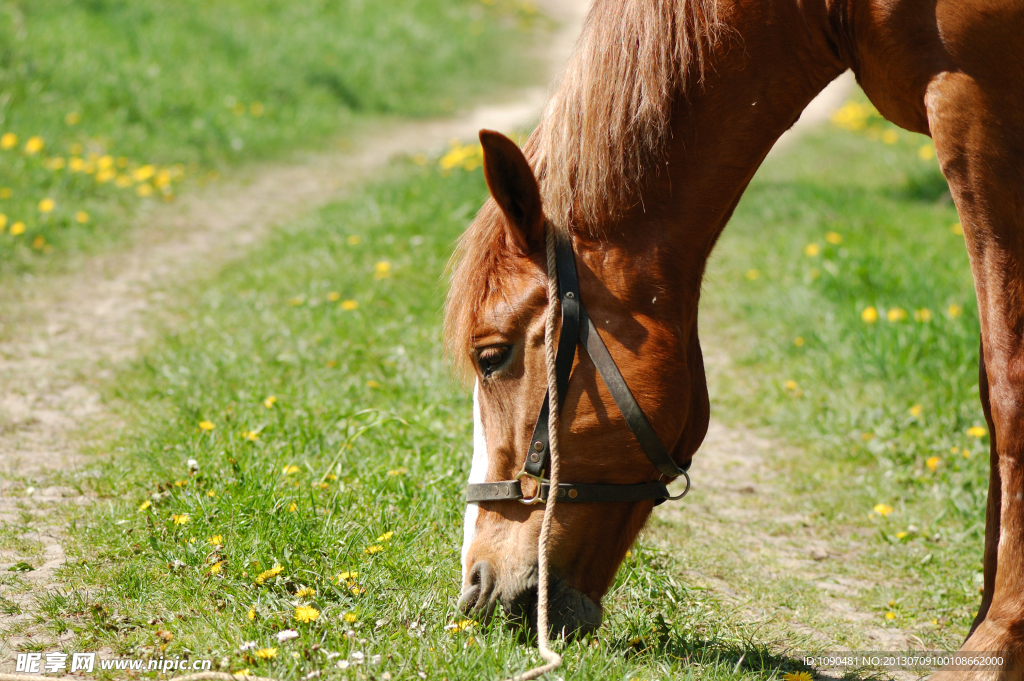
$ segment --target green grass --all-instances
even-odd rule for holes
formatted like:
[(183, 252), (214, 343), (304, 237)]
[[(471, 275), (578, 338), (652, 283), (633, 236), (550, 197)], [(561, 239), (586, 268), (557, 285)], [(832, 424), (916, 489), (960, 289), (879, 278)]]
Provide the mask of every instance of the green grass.
[[(468, 472), (471, 406), (467, 389), (453, 384), (439, 353), (443, 270), (454, 240), (486, 194), (480, 173), (408, 166), (402, 176), (284, 227), (243, 261), (197, 286), (188, 304), (172, 312), (173, 328), (108, 387), (128, 426), (76, 482), (93, 487), (100, 501), (76, 519), (74, 558), (62, 572), (67, 591), (43, 599), (47, 627), (75, 635), (68, 649), (112, 648), (122, 655), (212, 657), (231, 670), (246, 669), (291, 679), (322, 668), (327, 679), (388, 672), (394, 678), (495, 678), (534, 662), (534, 652), (500, 623), (445, 630), (463, 619), (453, 608), (458, 595), (463, 484)], [(762, 428), (797, 453), (779, 459), (791, 492), (773, 500), (775, 513), (798, 511), (811, 520), (811, 530), (855, 551), (829, 569), (876, 584), (859, 595), (857, 606), (938, 646), (957, 646), (976, 607), (987, 456), (966, 429), (981, 423), (975, 384), (977, 323), (962, 239), (949, 231), (956, 218), (934, 164), (917, 158), (920, 139), (907, 136), (893, 145), (830, 129), (809, 137), (766, 165), (744, 198), (715, 256), (702, 309), (705, 346), (728, 350), (736, 362), (713, 372), (713, 408), (717, 417)], [(689, 540), (670, 537), (668, 542), (640, 541), (606, 600), (607, 621), (596, 638), (568, 645), (565, 673), (577, 678), (775, 678), (799, 666), (784, 651), (821, 645), (793, 633), (792, 619), (813, 618), (816, 599), (797, 580), (775, 578), (747, 591), (750, 602), (723, 598), (682, 573)], [(734, 555), (713, 575), (757, 577), (757, 567)], [(355, 653), (383, 656), (378, 666), (338, 668)], [(298, 604), (318, 609), (315, 622), (296, 622)], [(759, 603), (786, 603), (787, 612), (753, 612)], [(874, 325), (861, 320), (868, 305), (881, 311)], [(274, 636), (289, 627), (300, 636), (280, 644)], [(886, 321), (896, 306), (909, 312), (907, 320)], [(258, 659), (254, 650), (277, 647), (276, 658)], [(895, 508), (887, 517), (871, 513), (880, 502)], [(929, 322), (914, 321), (915, 310), (930, 309)], [(758, 600), (757, 587), (778, 597)]]
[[(410, 166), (399, 180), (373, 187), (357, 197), (286, 226), (267, 244), (198, 289), (192, 304), (176, 312), (181, 324), (111, 385), (109, 399), (122, 407), (131, 428), (96, 466), (98, 504), (76, 524), (74, 558), (63, 571), (65, 593), (43, 599), (46, 625), (56, 632), (74, 631), (74, 649), (108, 646), (123, 655), (212, 657), (231, 670), (246, 669), (292, 680), (318, 668), (329, 678), (353, 678), (356, 671), (402, 678), (495, 678), (535, 662), (535, 652), (500, 622), (447, 631), (465, 619), (453, 609), (458, 596), (464, 485), (470, 463), (471, 401), (468, 389), (454, 385), (439, 352), (443, 270), (454, 240), (486, 195), (481, 173)], [(681, 580), (665, 550), (643, 542), (627, 561), (606, 601), (608, 622), (598, 637), (567, 646), (567, 672), (575, 678), (772, 678), (799, 665), (778, 652), (772, 622), (745, 623), (734, 606), (722, 602), (698, 585)], [(342, 670), (336, 664), (358, 652), (381, 665)], [(297, 605), (313, 606), (320, 616), (310, 624), (295, 621)], [(281, 644), (274, 636), (291, 627), (299, 637)], [(275, 658), (261, 660), (254, 650), (278, 648)]]
[[(701, 336), (706, 346), (726, 346), (735, 363), (717, 374), (712, 386), (714, 415), (729, 422), (763, 426), (774, 437), (797, 446), (798, 455), (780, 460), (790, 492), (778, 500), (782, 508), (811, 517), (814, 530), (852, 558), (834, 566), (837, 574), (867, 578), (878, 585), (861, 595), (860, 608), (877, 614), (879, 624), (899, 625), (935, 645), (958, 647), (980, 602), (981, 558), (988, 473), (988, 438), (969, 435), (969, 428), (985, 425), (977, 389), (978, 323), (971, 276), (962, 236), (951, 227), (959, 222), (936, 162), (918, 157), (926, 138), (902, 132), (894, 145), (881, 142), (873, 129), (870, 136), (831, 128), (811, 137), (765, 165), (741, 203), (716, 252), (701, 310), (715, 333)], [(878, 503), (894, 508), (887, 517), (872, 511)], [(873, 324), (862, 317), (869, 306), (879, 313)], [(842, 237), (838, 245), (827, 241), (830, 231)]]
[[(2, 0), (0, 8), (0, 136), (0, 223), (0, 274), (38, 268), (47, 255), (85, 251), (116, 242), (138, 203), (173, 197), (182, 182), (205, 180), (215, 169), (320, 143), (326, 138), (356, 131), (361, 123), (383, 117), (441, 115), (460, 109), (484, 90), (522, 78), (524, 38), (543, 22), (532, 6), (508, 0), (480, 4), (474, 0), (396, 0), (386, 3), (345, 1), (219, 0), (213, 2), (154, 0)], [(56, 204), (50, 212), (40, 211), (40, 202), (49, 197)]]

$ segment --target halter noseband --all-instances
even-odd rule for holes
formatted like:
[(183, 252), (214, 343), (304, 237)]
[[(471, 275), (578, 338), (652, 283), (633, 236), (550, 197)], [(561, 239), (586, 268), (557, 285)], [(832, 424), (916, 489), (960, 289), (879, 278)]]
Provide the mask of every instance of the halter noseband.
[[(563, 483), (558, 485), (557, 498), (560, 503), (627, 502), (655, 500), (655, 505), (684, 497), (690, 489), (689, 462), (683, 467), (678, 466), (665, 449), (627, 385), (581, 302), (574, 253), (571, 242), (562, 234), (556, 233), (555, 248), (561, 318), (561, 328), (555, 361), (560, 411), (563, 405), (577, 348), (580, 343), (589, 355), (631, 431), (649, 460), (670, 481), (680, 476), (686, 478), (686, 487), (680, 495), (671, 496), (663, 480), (637, 484), (587, 484)], [(468, 485), (467, 502), (517, 500), (525, 504), (544, 503), (550, 494), (550, 487), (544, 477), (549, 461), (549, 442), (548, 423), (550, 394), (546, 393), (530, 442), (523, 469), (512, 480)], [(524, 498), (520, 481), (524, 476), (535, 480), (538, 490), (531, 499)]]

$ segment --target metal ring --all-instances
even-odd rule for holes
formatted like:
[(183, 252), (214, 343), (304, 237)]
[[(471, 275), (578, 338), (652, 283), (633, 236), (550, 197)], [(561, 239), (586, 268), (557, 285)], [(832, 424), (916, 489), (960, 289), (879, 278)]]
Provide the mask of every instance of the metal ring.
[(543, 471), (541, 476), (533, 475), (526, 471), (524, 467), (514, 478), (515, 482), (519, 480), (523, 477), (531, 478), (535, 482), (537, 489), (535, 496), (529, 499), (523, 498), (517, 500), (524, 505), (535, 505), (541, 503), (546, 503), (546, 499), (542, 497), (543, 484), (545, 481), (543, 477)]
[(683, 492), (678, 495), (674, 496), (670, 496), (666, 497), (666, 500), (678, 500), (682, 498), (687, 495), (690, 490), (691, 484), (690, 478), (687, 471), (680, 469), (680, 473), (686, 480), (686, 486)]

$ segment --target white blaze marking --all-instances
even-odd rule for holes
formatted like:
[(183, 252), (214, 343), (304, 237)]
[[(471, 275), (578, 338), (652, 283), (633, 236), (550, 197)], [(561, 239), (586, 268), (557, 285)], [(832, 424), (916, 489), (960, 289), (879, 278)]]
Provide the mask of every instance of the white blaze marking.
[[(482, 421), (478, 397), (479, 383), (474, 388), (473, 417), (474, 421), (473, 438), (473, 456), (468, 483), (481, 483), (486, 481), (488, 463), (486, 438)], [(466, 564), (466, 559), (469, 548), (477, 534), (476, 524), (478, 515), (478, 503), (468, 503), (464, 518), (464, 536), (461, 556), (462, 558), (463, 584), (469, 567)]]

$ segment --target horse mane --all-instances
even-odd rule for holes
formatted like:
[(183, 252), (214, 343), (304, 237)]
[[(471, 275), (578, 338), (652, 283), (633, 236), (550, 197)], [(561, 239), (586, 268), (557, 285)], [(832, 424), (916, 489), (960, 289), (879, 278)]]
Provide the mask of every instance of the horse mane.
[[(718, 43), (721, 26), (717, 0), (594, 0), (575, 48), (534, 132), (522, 148), (540, 183), (545, 216), (558, 228), (598, 236), (606, 223), (636, 204), (645, 170), (654, 165), (666, 149), (672, 111), (676, 98), (685, 97), (695, 83), (702, 83), (711, 50)], [(452, 273), (445, 313), (445, 334), (448, 351), (464, 373), (465, 344), (472, 341), (472, 329), (480, 309), (492, 288), (498, 291), (509, 268), (504, 216), (490, 200), (460, 239), (452, 260)]]
[(694, 83), (702, 83), (710, 52), (719, 40), (721, 24), (718, 13), (718, 0), (594, 0), (575, 49), (537, 127), (523, 149), (541, 183), (545, 213), (557, 225), (591, 233), (599, 232), (601, 225), (625, 212), (636, 203), (645, 168), (651, 167), (665, 151), (674, 101), (687, 95)]

